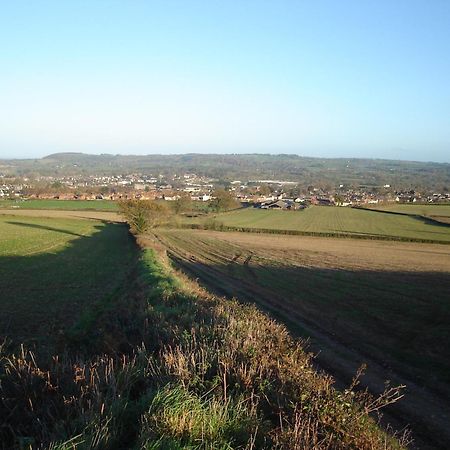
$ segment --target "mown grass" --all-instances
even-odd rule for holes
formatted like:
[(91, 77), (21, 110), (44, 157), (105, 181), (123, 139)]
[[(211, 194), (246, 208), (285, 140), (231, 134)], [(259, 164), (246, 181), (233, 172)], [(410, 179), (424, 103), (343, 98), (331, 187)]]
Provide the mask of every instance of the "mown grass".
[[(401, 448), (406, 443), (382, 432), (368, 415), (399, 397), (397, 389), (389, 390), (377, 400), (356, 390), (354, 385), (341, 392), (336, 391), (330, 378), (315, 371), (310, 357), (284, 328), (252, 307), (212, 296), (170, 269), (163, 252), (151, 241), (152, 249), (144, 250), (138, 258), (133, 287), (139, 289), (140, 302), (119, 301), (116, 309), (105, 313), (98, 325), (115, 316), (122, 319), (114, 334), (116, 341), (128, 337), (129, 348), (125, 353), (119, 348), (111, 347), (108, 353), (97, 353), (98, 346), (49, 358), (23, 350), (12, 353), (5, 347), (0, 350), (0, 416), (4, 419), (0, 434), (2, 448), (101, 449), (131, 448), (136, 449), (345, 449), (349, 448), (368, 449)], [(130, 339), (128, 329), (137, 323), (139, 332)]]
[(56, 345), (59, 340), (86, 310), (91, 311), (100, 303), (111, 297), (125, 281), (133, 266), (137, 251), (125, 225), (106, 223), (90, 220), (22, 217), (14, 216), (0, 216), (0, 305), (2, 312), (0, 319), (0, 335), (5, 336), (17, 343), (34, 342), (40, 345)]
[(400, 215), (385, 214), (368, 210), (350, 208), (313, 206), (301, 211), (287, 211), (265, 210), (253, 208), (245, 208), (209, 217), (208, 219), (192, 219), (185, 222), (210, 228), (211, 222), (215, 222), (215, 228), (222, 226), (239, 231), (253, 231), (281, 233), (299, 233), (335, 236), (353, 236), (369, 238), (450, 242), (450, 227), (440, 224), (433, 224), (419, 218)]
[(383, 204), (375, 206), (374, 209), (385, 211), (389, 211), (402, 213), (414, 215), (421, 215), (427, 217), (439, 216), (446, 217), (450, 217), (450, 204), (413, 204), (389, 204), (383, 205)]
[(28, 200), (0, 200), (0, 208), (13, 208), (28, 209), (66, 210), (81, 210), (104, 211), (118, 211), (118, 206), (115, 201), (105, 200), (48, 200), (30, 199)]
[(417, 219), (424, 218), (425, 220), (432, 221), (437, 224), (442, 224), (450, 226), (450, 204), (396, 204), (378, 205), (375, 207), (369, 209), (390, 213), (408, 215)]

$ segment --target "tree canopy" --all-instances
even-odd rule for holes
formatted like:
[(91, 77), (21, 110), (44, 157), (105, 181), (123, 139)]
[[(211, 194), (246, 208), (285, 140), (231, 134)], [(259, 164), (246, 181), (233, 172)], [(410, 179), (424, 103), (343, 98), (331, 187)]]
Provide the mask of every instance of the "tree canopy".
[(132, 200), (124, 200), (119, 202), (119, 210), (129, 224), (132, 232), (137, 234), (141, 234), (165, 223), (170, 215), (170, 211), (166, 204), (164, 203), (152, 200), (140, 200), (134, 199)]

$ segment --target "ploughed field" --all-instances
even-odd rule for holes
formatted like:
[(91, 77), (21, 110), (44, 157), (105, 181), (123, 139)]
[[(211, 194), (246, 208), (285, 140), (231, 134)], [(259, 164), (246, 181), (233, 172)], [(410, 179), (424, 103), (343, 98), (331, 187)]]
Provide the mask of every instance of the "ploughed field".
[(450, 242), (450, 227), (445, 224), (436, 223), (418, 216), (399, 215), (367, 210), (343, 207), (312, 206), (302, 210), (294, 211), (268, 210), (253, 208), (246, 208), (215, 215), (214, 219), (217, 223), (225, 226), (251, 230), (288, 231), (304, 233), (318, 233), (332, 235), (355, 235), (360, 237), (435, 241)]
[(258, 303), (299, 334), (316, 337), (320, 350), (322, 341), (334, 340), (359, 353), (358, 361), (375, 360), (389, 370), (404, 374), (421, 384), (448, 394), (450, 379), (450, 362), (448, 358), (450, 343), (450, 247), (446, 245), (312, 237), (194, 230), (165, 230), (157, 232), (157, 236), (168, 249), (173, 261), (186, 271), (220, 293)]
[(49, 218), (6, 215), (1, 214), (0, 220), (0, 306), (2, 313), (0, 317), (0, 337), (6, 337), (16, 343), (29, 342), (51, 346), (56, 344), (58, 337), (66, 332), (80, 319), (83, 314), (87, 314), (115, 292), (124, 281), (132, 268), (136, 253), (135, 246), (129, 236), (127, 228), (122, 224), (70, 218)]

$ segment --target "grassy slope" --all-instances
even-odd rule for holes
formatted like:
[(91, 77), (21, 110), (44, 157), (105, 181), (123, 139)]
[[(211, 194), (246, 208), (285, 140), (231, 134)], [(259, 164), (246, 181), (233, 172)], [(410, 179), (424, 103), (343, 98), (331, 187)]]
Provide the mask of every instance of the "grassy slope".
[(77, 320), (84, 309), (89, 308), (109, 295), (123, 282), (129, 272), (136, 251), (125, 226), (118, 224), (108, 224), (97, 221), (73, 219), (20, 217), (14, 216), (0, 216), (0, 306), (2, 310), (0, 321), (0, 333), (20, 342), (31, 339), (46, 343), (54, 338)]
[(389, 204), (387, 205), (380, 205), (374, 208), (373, 209), (411, 215), (418, 215), (426, 218), (430, 218), (439, 222), (446, 224), (450, 224), (450, 204), (432, 204), (434, 205), (426, 204)]
[(430, 217), (437, 216), (450, 217), (450, 204), (389, 204), (387, 205), (380, 205), (373, 209), (376, 209), (397, 212), (414, 215), (421, 215)]
[(6, 200), (0, 200), (0, 208), (10, 208), (31, 209), (66, 210), (84, 210), (107, 211), (118, 211), (118, 206), (116, 202), (107, 200), (28, 200), (24, 201)]
[(450, 242), (450, 228), (428, 223), (412, 217), (398, 215), (376, 213), (371, 211), (336, 207), (313, 207), (300, 211), (279, 211), (263, 210), (251, 208), (243, 209), (217, 215), (216, 219), (226, 226), (250, 228), (258, 228), (272, 230), (290, 230), (306, 232), (327, 233), (347, 233), (352, 234), (384, 237), (385, 236), (415, 239), (423, 239)]

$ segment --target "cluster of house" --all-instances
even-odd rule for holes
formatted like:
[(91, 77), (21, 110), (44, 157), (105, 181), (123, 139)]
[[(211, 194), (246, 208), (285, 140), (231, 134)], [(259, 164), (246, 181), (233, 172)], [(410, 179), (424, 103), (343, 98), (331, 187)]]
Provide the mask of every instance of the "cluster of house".
[(423, 195), (413, 190), (408, 191), (401, 191), (395, 192), (395, 202), (402, 203), (439, 203), (446, 202), (450, 201), (450, 193), (437, 193), (437, 192), (427, 195)]
[[(213, 198), (213, 193), (218, 184), (217, 180), (201, 176), (194, 173), (185, 173), (180, 175), (146, 174), (135, 173), (122, 175), (96, 176), (41, 177), (32, 182), (26, 178), (9, 180), (0, 174), (0, 198), (15, 198), (19, 197), (50, 199), (115, 200), (132, 198), (149, 200), (160, 199), (172, 201), (188, 195), (192, 200), (206, 202)], [(315, 188), (311, 186), (300, 195), (297, 182), (278, 180), (256, 180), (242, 181), (236, 180), (229, 183), (229, 189), (236, 199), (243, 204), (263, 209), (275, 209), (292, 210), (305, 209), (308, 205), (339, 206), (349, 206), (387, 202), (411, 203), (416, 202), (430, 203), (450, 201), (450, 195), (446, 193), (435, 193), (421, 194), (413, 190), (407, 191), (393, 191), (389, 185), (384, 185), (381, 191), (362, 187), (358, 189), (346, 188), (341, 184), (335, 189)]]
[(66, 176), (62, 177), (46, 176), (38, 177), (32, 182), (24, 177), (22, 185), (12, 183), (13, 179), (8, 179), (0, 174), (0, 198), (19, 198), (23, 197), (30, 198), (70, 200), (74, 199), (83, 200), (98, 200), (102, 199), (115, 200), (124, 198), (177, 200), (182, 195), (189, 195), (193, 200), (204, 201), (209, 201), (214, 187), (213, 180), (190, 173), (181, 175), (174, 175), (170, 177), (160, 174), (156, 175), (134, 174), (103, 176)]
[(29, 186), (21, 183), (17, 184), (18, 183), (4, 183), (0, 184), (0, 199), (5, 199), (15, 197), (15, 198), (19, 197), (23, 195), (24, 189), (28, 188)]

